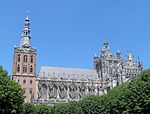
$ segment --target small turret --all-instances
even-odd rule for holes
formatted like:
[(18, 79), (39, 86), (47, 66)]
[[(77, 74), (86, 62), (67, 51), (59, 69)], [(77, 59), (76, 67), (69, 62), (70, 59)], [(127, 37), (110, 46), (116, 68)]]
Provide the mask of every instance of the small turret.
[(128, 50), (127, 55), (127, 61), (133, 61), (133, 58), (130, 50), (129, 52)]
[(143, 65), (139, 57), (138, 58), (137, 63), (138, 61), (138, 67), (141, 72), (143, 69)]
[(98, 57), (96, 53), (94, 55), (94, 67), (98, 61), (99, 58)]
[(102, 57), (106, 58), (111, 56), (110, 49), (109, 50), (109, 45), (108, 41), (105, 41), (103, 44), (103, 46), (101, 52), (101, 57)]
[(141, 65), (141, 61), (138, 55), (138, 60), (137, 61), (139, 65)]
[(122, 55), (120, 50), (118, 49), (116, 53), (118, 59), (121, 60), (122, 59)]

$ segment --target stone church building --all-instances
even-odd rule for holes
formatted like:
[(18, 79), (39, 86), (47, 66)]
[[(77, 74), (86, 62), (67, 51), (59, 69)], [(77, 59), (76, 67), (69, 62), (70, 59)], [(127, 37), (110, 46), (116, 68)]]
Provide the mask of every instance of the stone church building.
[(30, 26), (29, 17), (27, 16), (25, 20), (22, 32), (20, 45), (14, 47), (14, 57), (13, 62), (12, 79), (21, 85), (25, 96), (26, 96), (25, 101), (27, 102), (31, 102), (35, 104), (45, 103), (49, 105), (53, 105), (55, 103), (61, 103), (71, 101), (77, 101), (89, 95), (97, 95), (99, 96), (105, 94), (111, 89), (114, 87), (127, 81), (129, 81), (143, 70), (143, 66), (138, 58), (138, 60), (134, 59), (130, 51), (128, 51), (126, 60), (123, 62), (121, 51), (117, 49), (116, 55), (113, 55), (110, 51), (109, 46), (109, 42), (105, 41), (102, 48), (100, 56), (94, 55), (94, 69), (72, 68), (59, 67), (47, 66), (41, 66), (40, 70), (38, 74), (36, 74), (36, 57), (37, 53), (36, 49), (31, 47)]

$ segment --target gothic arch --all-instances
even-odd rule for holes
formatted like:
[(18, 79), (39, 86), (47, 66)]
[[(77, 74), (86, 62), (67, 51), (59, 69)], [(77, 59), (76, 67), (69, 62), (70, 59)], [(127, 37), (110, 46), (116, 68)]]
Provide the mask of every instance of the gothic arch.
[(58, 91), (58, 87), (57, 84), (53, 83), (51, 83), (47, 86), (49, 86), (49, 98), (57, 98)]
[(20, 56), (22, 55), (18, 54), (17, 57), (17, 62), (20, 62)]
[(18, 63), (17, 68), (17, 72), (20, 72), (20, 65)]
[(85, 96), (86, 88), (85, 84), (83, 83), (82, 83), (78, 86), (79, 88), (79, 98), (83, 98)]
[(46, 84), (42, 84), (42, 89), (41, 87), (42, 91), (42, 96), (45, 100), (47, 98), (48, 88)]
[(73, 83), (69, 85), (69, 97), (73, 99), (77, 98), (77, 89), (78, 89), (76, 85)]
[(30, 65), (30, 73), (33, 73), (33, 67), (34, 66)]
[(66, 84), (62, 83), (60, 83), (59, 88), (59, 92), (60, 90), (59, 96), (61, 99), (65, 99), (67, 96), (67, 90), (68, 88)]
[(33, 63), (33, 55), (31, 55), (30, 58), (30, 62)]
[(22, 61), (27, 63), (27, 60), (28, 56), (26, 55), (24, 55), (23, 59), (24, 60)]

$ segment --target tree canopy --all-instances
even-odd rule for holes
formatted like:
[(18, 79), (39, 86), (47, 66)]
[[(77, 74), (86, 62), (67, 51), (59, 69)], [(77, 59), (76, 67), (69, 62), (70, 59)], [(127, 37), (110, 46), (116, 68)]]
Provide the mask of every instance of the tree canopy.
[(101, 97), (95, 96), (91, 96), (86, 98), (79, 102), (85, 114), (87, 113), (90, 114), (132, 114), (149, 114), (150, 112), (150, 70), (146, 70), (144, 71), (132, 80), (131, 81), (116, 87), (114, 89), (110, 90), (107, 95), (99, 96)]
[(22, 92), (21, 86), (14, 81), (12, 80), (10, 80), (10, 75), (9, 77), (7, 73), (0, 65), (0, 114), (19, 114), (22, 110), (22, 104), (24, 101), (23, 90)]
[(35, 111), (35, 106), (33, 104), (29, 103), (23, 103), (22, 107), (23, 105), (23, 107), (22, 113), (20, 114), (36, 114)]

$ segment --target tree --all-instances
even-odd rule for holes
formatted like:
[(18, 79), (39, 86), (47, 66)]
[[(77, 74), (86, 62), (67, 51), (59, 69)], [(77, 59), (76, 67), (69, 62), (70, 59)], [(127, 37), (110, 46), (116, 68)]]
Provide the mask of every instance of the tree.
[(138, 114), (145, 113), (143, 114), (148, 113), (150, 113), (150, 70), (146, 70), (144, 71), (138, 76), (128, 84), (127, 88), (124, 92), (124, 93), (119, 99), (119, 101), (122, 101), (118, 103), (120, 104), (120, 106), (125, 107), (126, 110), (122, 112), (127, 113), (134, 113)]
[(45, 104), (39, 104), (41, 105), (37, 105), (36, 104), (35, 109), (36, 114), (51, 114), (50, 107)]
[(22, 104), (24, 101), (23, 90), (22, 92), (21, 86), (14, 81), (12, 80), (10, 80), (10, 75), (9, 77), (7, 73), (0, 65), (0, 114), (17, 114), (21, 113), (22, 109)]
[(79, 104), (85, 114), (132, 114), (150, 114), (150, 70), (146, 70), (142, 72), (142, 73), (135, 77), (134, 78), (131, 82), (127, 82), (114, 88), (108, 92), (108, 94), (101, 96), (91, 96), (87, 97), (79, 102)]
[(35, 106), (33, 104), (29, 103), (23, 103), (22, 107), (23, 105), (23, 109), (22, 114), (35, 114)]
[(72, 101), (68, 103), (67, 107), (68, 109), (67, 114), (84, 114), (84, 113), (78, 102), (74, 101)]
[(74, 101), (72, 101), (68, 103), (64, 103), (56, 104), (52, 107), (51, 108), (51, 113), (54, 114), (84, 114), (84, 112), (83, 112), (81, 107), (80, 107), (78, 102)]

